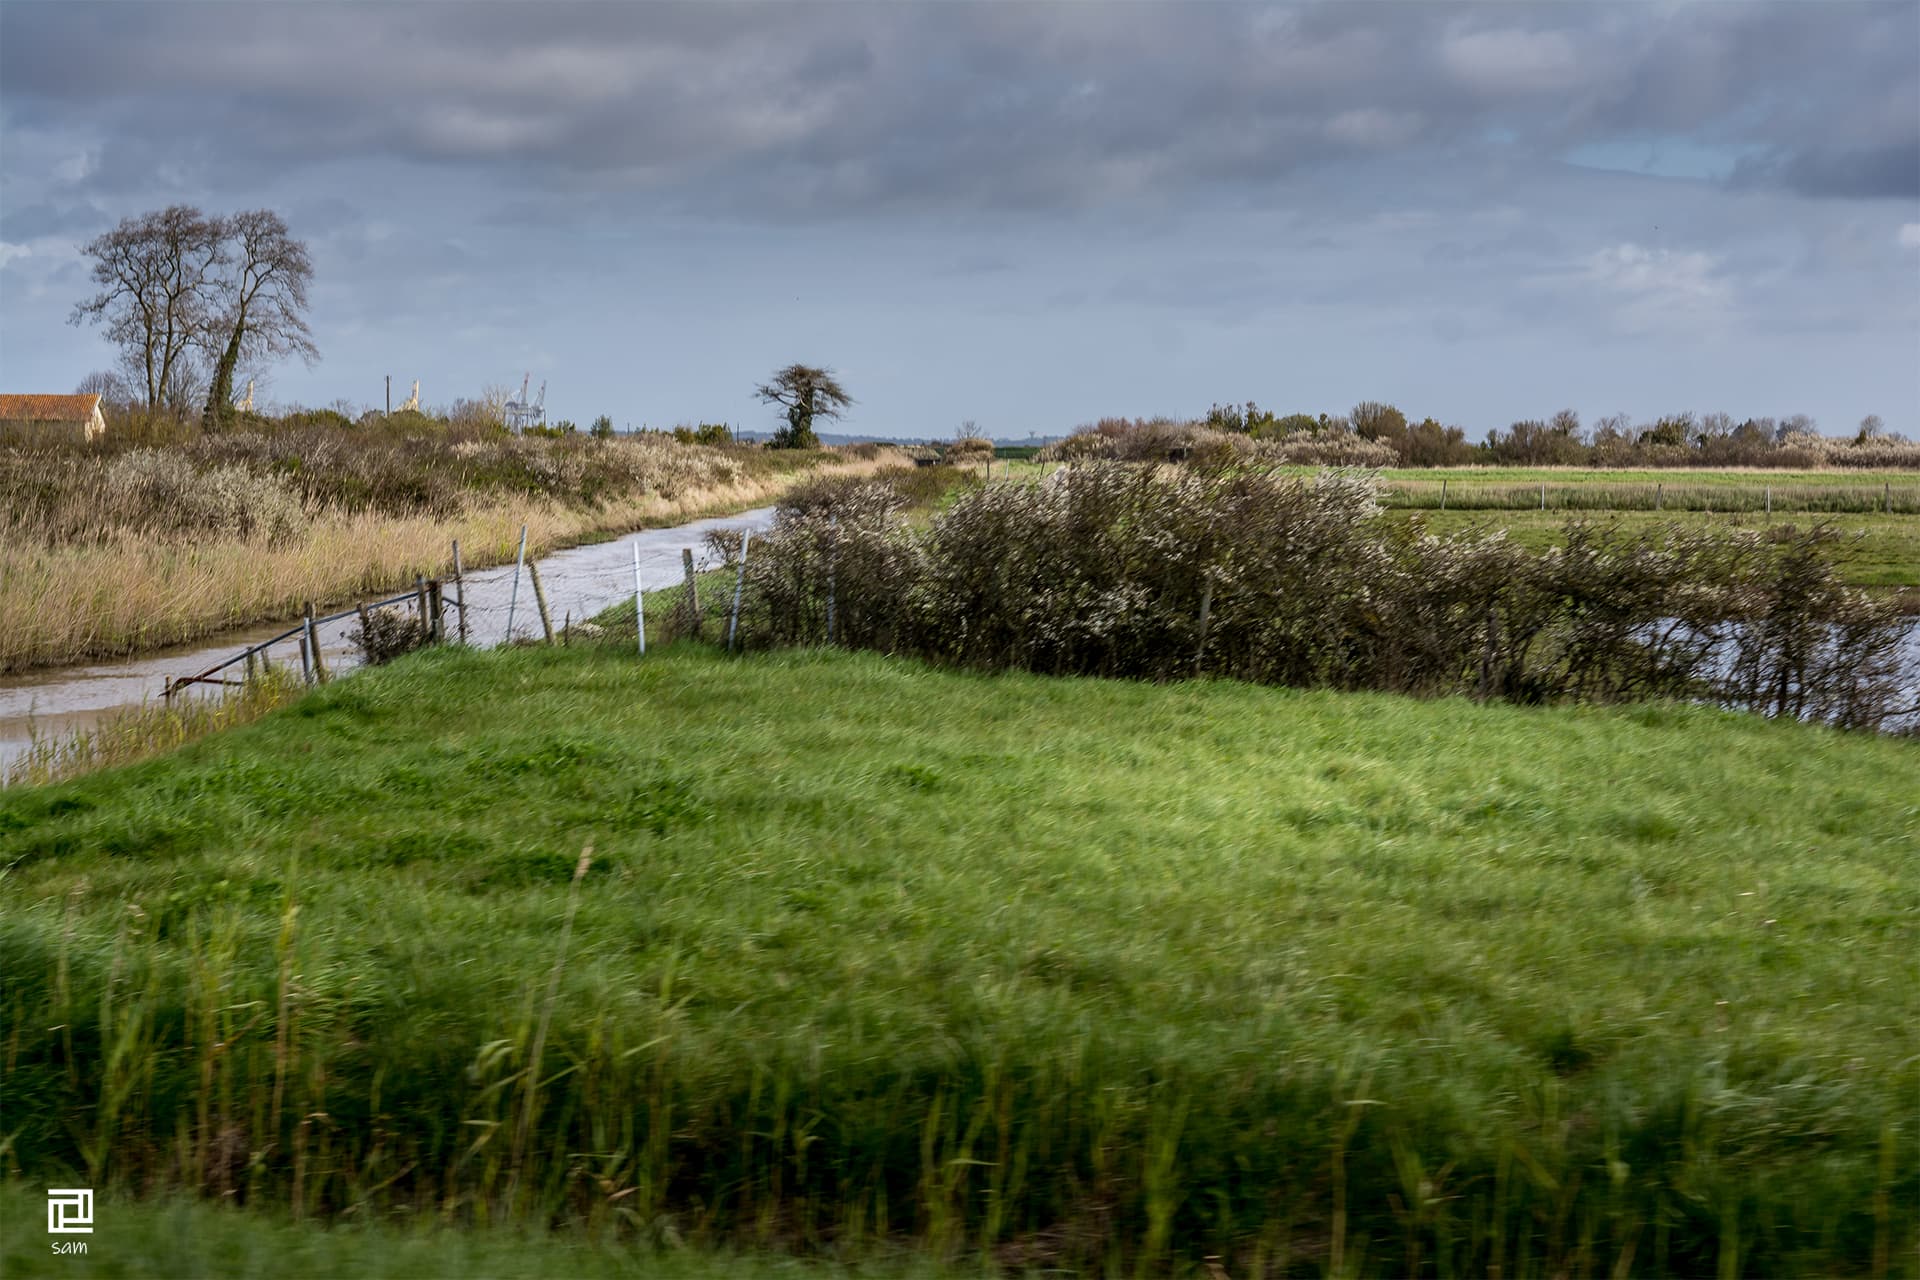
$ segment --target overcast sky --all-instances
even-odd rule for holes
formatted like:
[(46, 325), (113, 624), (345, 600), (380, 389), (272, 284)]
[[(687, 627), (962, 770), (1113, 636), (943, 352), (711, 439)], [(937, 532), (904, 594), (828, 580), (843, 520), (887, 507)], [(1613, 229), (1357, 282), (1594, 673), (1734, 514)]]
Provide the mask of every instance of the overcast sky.
[(1738, 416), (1810, 413), (1834, 434), (1871, 412), (1920, 439), (1920, 3), (1333, 4), (1286, 8), (1222, 3), (203, 3), (0, 0), (0, 390), (64, 391), (114, 357), (100, 331), (66, 323), (88, 286), (81, 245), (122, 218), (178, 201), (220, 212), (270, 206), (313, 248), (316, 366), (282, 365), (259, 400), (379, 405), (384, 374), (436, 405), (532, 374), (554, 417), (660, 426), (706, 419), (771, 429), (753, 384), (793, 360), (832, 366), (858, 401), (844, 430), (945, 437), (968, 418), (996, 436), (1055, 433), (1106, 414), (1198, 414), (1216, 399), (1336, 413), (1365, 398), (1484, 431), (1569, 406), (1584, 415), (1724, 409)]

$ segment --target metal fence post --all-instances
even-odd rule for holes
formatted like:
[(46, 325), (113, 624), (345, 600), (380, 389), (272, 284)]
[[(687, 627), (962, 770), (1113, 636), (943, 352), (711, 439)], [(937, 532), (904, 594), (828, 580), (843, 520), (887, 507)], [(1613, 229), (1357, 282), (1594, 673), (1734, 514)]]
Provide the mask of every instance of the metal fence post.
[(639, 656), (644, 657), (646, 650), (646, 642), (640, 558), (637, 542), (632, 545), (633, 557), (634, 591), (638, 652)]
[(727, 652), (733, 651), (741, 608), (745, 570), (747, 563), (748, 546), (750, 541), (750, 531), (743, 531), (740, 562), (729, 622), (727, 642)]
[(510, 592), (509, 612), (507, 616), (506, 631), (503, 643), (511, 643), (512, 632), (519, 580), (524, 563), (527, 534), (527, 527), (523, 525), (520, 537), (515, 571)]

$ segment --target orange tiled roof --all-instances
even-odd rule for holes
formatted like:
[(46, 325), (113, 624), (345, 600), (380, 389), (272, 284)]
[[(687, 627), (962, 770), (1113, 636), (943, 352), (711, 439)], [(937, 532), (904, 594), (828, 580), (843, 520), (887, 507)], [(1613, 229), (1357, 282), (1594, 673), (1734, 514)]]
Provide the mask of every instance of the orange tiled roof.
[(90, 420), (101, 398), (97, 395), (16, 395), (0, 394), (0, 420), (13, 421), (51, 421), (84, 422)]

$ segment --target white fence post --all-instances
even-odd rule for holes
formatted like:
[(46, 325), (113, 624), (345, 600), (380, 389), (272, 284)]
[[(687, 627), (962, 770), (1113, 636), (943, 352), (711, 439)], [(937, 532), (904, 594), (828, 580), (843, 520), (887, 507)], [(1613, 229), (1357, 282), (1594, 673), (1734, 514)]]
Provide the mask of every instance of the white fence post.
[(750, 532), (743, 530), (740, 561), (728, 630), (727, 649), (729, 653), (733, 651), (741, 607)]
[(506, 633), (503, 643), (510, 643), (512, 638), (512, 627), (517, 599), (517, 591), (522, 567), (524, 563), (527, 534), (527, 526), (523, 525), (521, 532), (514, 576), (510, 592), (509, 612), (507, 616)]
[(634, 595), (639, 656), (645, 656), (646, 644), (640, 559), (637, 541), (633, 546)]

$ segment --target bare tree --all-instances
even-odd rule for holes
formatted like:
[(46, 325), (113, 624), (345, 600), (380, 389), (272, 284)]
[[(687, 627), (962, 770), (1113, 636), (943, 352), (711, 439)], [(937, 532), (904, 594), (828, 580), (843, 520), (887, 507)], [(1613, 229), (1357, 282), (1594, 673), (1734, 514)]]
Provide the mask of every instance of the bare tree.
[(76, 386), (76, 394), (95, 394), (100, 396), (103, 404), (119, 407), (133, 403), (136, 398), (135, 391), (122, 374), (112, 370), (98, 370), (84, 376)]
[(178, 402), (191, 366), (191, 350), (204, 335), (220, 268), (225, 260), (221, 223), (191, 206), (176, 205), (124, 220), (113, 230), (93, 239), (83, 252), (94, 261), (92, 277), (100, 292), (75, 306), (70, 323), (104, 322), (108, 338), (119, 346), (128, 369), (143, 379), (147, 411)]
[(776, 433), (772, 442), (776, 448), (812, 448), (820, 443), (812, 425), (815, 419), (837, 419), (854, 401), (839, 384), (830, 370), (794, 364), (776, 372), (770, 381), (756, 388), (755, 394), (761, 401), (782, 406), (786, 412), (787, 425)]
[(318, 355), (303, 315), (313, 268), (305, 243), (293, 238), (280, 215), (264, 209), (243, 212), (218, 221), (222, 237), (232, 247), (220, 283), (220, 311), (209, 319), (205, 341), (213, 361), (202, 423), (210, 428), (218, 427), (232, 405), (235, 370), (244, 358), (252, 361), (297, 354), (310, 364)]

